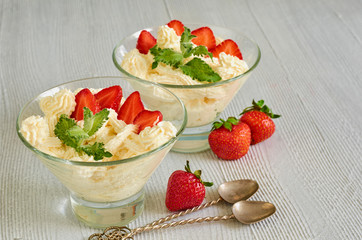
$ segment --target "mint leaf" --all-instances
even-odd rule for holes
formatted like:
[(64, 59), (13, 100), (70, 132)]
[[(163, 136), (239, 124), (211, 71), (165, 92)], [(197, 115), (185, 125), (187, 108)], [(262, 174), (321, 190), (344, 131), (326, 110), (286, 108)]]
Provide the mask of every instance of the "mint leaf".
[(155, 56), (159, 55), (162, 50), (163, 49), (159, 48), (157, 44), (155, 46), (150, 49), (150, 53)]
[(69, 135), (68, 130), (75, 126), (77, 126), (75, 120), (73, 119), (68, 118), (67, 115), (63, 114), (62, 114), (59, 119), (55, 127), (54, 132), (54, 133), (64, 144), (74, 148), (76, 148), (78, 147), (78, 143), (76, 139), (73, 138)]
[(55, 127), (54, 134), (66, 145), (72, 147), (78, 152), (84, 151), (83, 152), (90, 156), (94, 156), (94, 160), (100, 160), (104, 157), (110, 157), (113, 155), (104, 149), (104, 143), (97, 143), (97, 142), (92, 145), (82, 145), (83, 141), (88, 138), (92, 135), (103, 125), (104, 121), (108, 119), (109, 110), (104, 109), (93, 116), (91, 110), (85, 107), (84, 110), (84, 127), (83, 129), (76, 124), (75, 120), (70, 118), (66, 114), (61, 115)]
[(88, 155), (94, 157), (94, 160), (100, 160), (104, 158), (102, 157), (112, 157), (112, 154), (109, 152), (105, 150), (104, 145), (105, 144), (96, 142), (92, 145), (84, 145), (80, 146), (80, 149)]
[(158, 62), (162, 62), (166, 64), (177, 68), (182, 62), (183, 58), (182, 54), (179, 53), (174, 51), (174, 50), (167, 48), (162, 50), (157, 57), (156, 55), (155, 57), (155, 61)]
[(67, 137), (66, 141), (64, 141), (65, 144), (76, 149), (77, 153), (78, 152), (80, 151), (79, 147), (81, 143), (83, 140), (88, 138), (89, 136), (83, 129), (76, 125), (66, 131)]
[(182, 33), (180, 42), (183, 43), (187, 43), (191, 41), (191, 39), (195, 38), (196, 36), (191, 34), (191, 32), (189, 28), (185, 27), (184, 28), (184, 32)]
[(158, 62), (153, 62), (152, 65), (152, 69), (154, 69), (158, 66)]
[(57, 124), (56, 124), (54, 132), (57, 137), (66, 145), (74, 148), (79, 152), (79, 148), (81, 141), (89, 137), (87, 133), (86, 133), (77, 125), (76, 124), (75, 120), (73, 119), (68, 118), (67, 116), (63, 114), (60, 118)]
[(201, 46), (198, 46), (192, 49), (191, 54), (197, 56), (202, 56), (207, 55), (212, 59), (213, 56), (211, 52), (209, 52), (206, 46), (199, 45)]
[(175, 51), (169, 48), (162, 49), (157, 46), (157, 43), (152, 49), (151, 47), (150, 52), (154, 57), (154, 61), (152, 64), (152, 69), (156, 69), (160, 61), (165, 64), (176, 68), (180, 68), (184, 74), (192, 77), (192, 79), (197, 80), (203, 82), (216, 82), (221, 80), (221, 77), (215, 72), (212, 69), (208, 64), (199, 58), (195, 58), (183, 65), (184, 60), (192, 55), (197, 56), (208, 56), (211, 58), (214, 56), (208, 50), (205, 46), (198, 46), (194, 47), (194, 44), (190, 41), (197, 36), (192, 35), (190, 29), (184, 26), (184, 31), (181, 36), (180, 41), (180, 45), (181, 53)]
[(193, 44), (191, 43), (191, 39), (197, 37), (194, 35), (192, 35), (190, 29), (186, 27), (184, 27), (184, 31), (181, 36), (180, 43), (180, 48), (184, 58), (187, 58), (191, 56), (192, 54)]
[(85, 107), (84, 108), (84, 126), (83, 130), (90, 136), (92, 136), (97, 130), (103, 126), (104, 122), (108, 119), (109, 111), (110, 110), (104, 109), (94, 115), (93, 114), (91, 110)]
[(162, 49), (155, 45), (154, 47), (150, 49), (151, 54), (154, 56), (154, 61), (152, 64), (152, 69), (156, 68), (157, 67), (159, 62), (165, 63), (166, 64), (177, 68), (181, 63), (182, 65), (183, 58), (182, 54), (175, 51), (169, 48)]
[(195, 80), (211, 82), (216, 82), (221, 80), (221, 77), (215, 72), (212, 69), (208, 64), (201, 59), (195, 57), (184, 65), (180, 66), (180, 67), (184, 74), (185, 74), (191, 77)]

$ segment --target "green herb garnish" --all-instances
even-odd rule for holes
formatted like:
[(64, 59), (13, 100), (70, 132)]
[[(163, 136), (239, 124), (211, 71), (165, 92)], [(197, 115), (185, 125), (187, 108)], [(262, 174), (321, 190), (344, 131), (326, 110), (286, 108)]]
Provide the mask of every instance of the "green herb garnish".
[(192, 60), (188, 62), (184, 65), (180, 66), (180, 68), (183, 72), (185, 74), (191, 76), (194, 80), (207, 79), (208, 82), (216, 82), (220, 80), (221, 80), (220, 76), (212, 70), (212, 68), (205, 62), (199, 58), (193, 58)]
[(209, 52), (206, 47), (201, 45), (196, 47), (191, 43), (192, 38), (197, 37), (191, 34), (190, 29), (184, 26), (184, 31), (181, 36), (180, 45), (181, 53), (177, 52), (172, 49), (168, 48), (163, 49), (159, 48), (157, 44), (149, 50), (154, 57), (154, 61), (152, 64), (152, 69), (156, 68), (160, 62), (175, 68), (180, 68), (183, 72), (185, 74), (189, 76), (193, 79), (203, 82), (216, 82), (221, 80), (221, 77), (215, 72), (212, 69), (207, 63), (200, 58), (196, 57), (189, 61), (185, 64), (183, 64), (184, 59), (190, 57), (191, 55), (198, 56), (209, 56), (212, 60), (212, 53)]
[(54, 134), (66, 145), (72, 147), (78, 152), (83, 152), (90, 156), (94, 156), (94, 160), (100, 160), (104, 157), (112, 157), (112, 154), (104, 149), (104, 144), (96, 142), (93, 145), (87, 144), (84, 145), (83, 142), (95, 133), (103, 124), (108, 118), (109, 112), (107, 109), (103, 109), (103, 110), (93, 115), (92, 111), (88, 108), (84, 107), (84, 125), (83, 129), (76, 124), (75, 120), (70, 118), (64, 114), (61, 115), (59, 120), (55, 127)]

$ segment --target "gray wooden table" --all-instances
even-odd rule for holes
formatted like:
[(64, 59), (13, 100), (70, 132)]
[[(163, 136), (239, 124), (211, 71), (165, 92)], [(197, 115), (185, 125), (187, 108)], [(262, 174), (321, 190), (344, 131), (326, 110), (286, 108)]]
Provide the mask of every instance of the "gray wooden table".
[[(216, 186), (227, 180), (250, 178), (259, 181), (260, 189), (252, 199), (272, 201), (277, 207), (277, 213), (269, 219), (251, 226), (242, 225), (235, 221), (193, 225), (139, 234), (134, 239), (362, 239), (361, 195), (362, 123), (362, 2), (358, 0), (339, 1), (335, 0), (275, 0), (247, 0), (203, 1), (199, 0), (129, 1), (82, 1), (0, 0), (0, 110), (1, 114), (0, 189), (0, 239), (84, 239), (97, 230), (89, 228), (77, 221), (71, 212), (67, 190), (18, 139), (15, 128), (16, 117), (22, 105), (33, 96), (55, 85), (78, 78), (120, 74), (113, 64), (111, 57), (112, 49), (121, 38), (144, 27), (162, 25), (175, 18), (185, 22), (199, 22), (242, 30), (259, 44), (262, 52), (262, 59), (257, 69), (226, 110), (224, 116), (237, 114), (254, 99), (265, 99), (275, 112), (282, 114), (282, 118), (276, 121), (276, 133), (271, 139), (252, 147), (246, 156), (236, 161), (220, 161), (209, 151), (196, 154), (184, 154), (170, 153), (146, 185), (146, 202), (144, 214), (129, 227), (140, 226), (168, 214), (164, 202), (167, 180), (172, 171), (183, 167), (186, 159), (190, 160), (194, 168), (203, 168), (205, 179), (214, 181)], [(230, 205), (224, 204), (191, 215), (191, 217), (222, 215), (230, 213)], [(217, 187), (207, 190), (206, 201), (218, 198)]]

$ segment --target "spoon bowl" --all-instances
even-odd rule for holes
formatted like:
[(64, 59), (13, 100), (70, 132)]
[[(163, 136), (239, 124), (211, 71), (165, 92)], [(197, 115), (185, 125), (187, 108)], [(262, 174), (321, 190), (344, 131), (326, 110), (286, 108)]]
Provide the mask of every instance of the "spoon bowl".
[(248, 179), (244, 179), (242, 180), (238, 180), (226, 182), (222, 184), (218, 187), (218, 192), (221, 198), (227, 202), (232, 203), (232, 204), (243, 200), (247, 200), (249, 198), (258, 190), (259, 186), (257, 182), (253, 180)]
[(258, 222), (272, 215), (276, 212), (276, 208), (272, 203), (260, 201), (239, 201), (233, 205), (232, 210), (233, 214), (238, 221), (244, 224), (250, 224)]

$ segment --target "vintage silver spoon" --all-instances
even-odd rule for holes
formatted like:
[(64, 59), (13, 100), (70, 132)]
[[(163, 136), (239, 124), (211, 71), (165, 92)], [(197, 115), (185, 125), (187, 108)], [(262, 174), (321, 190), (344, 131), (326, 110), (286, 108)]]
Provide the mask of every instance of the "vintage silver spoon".
[(105, 229), (103, 233), (99, 234), (94, 234), (89, 237), (89, 240), (97, 240), (101, 239), (108, 240), (129, 240), (133, 239), (133, 236), (139, 233), (156, 229), (160, 229), (179, 226), (189, 224), (215, 221), (235, 219), (244, 224), (250, 224), (258, 222), (270, 216), (275, 213), (276, 209), (272, 203), (260, 201), (239, 201), (233, 205), (232, 210), (233, 214), (229, 215), (191, 219), (184, 220), (158, 225), (151, 226), (147, 225), (146, 226), (133, 229), (132, 230), (127, 227), (112, 227)]
[(242, 180), (237, 180), (226, 182), (222, 184), (218, 187), (218, 192), (220, 197), (216, 200), (214, 200), (196, 207), (182, 211), (154, 221), (145, 226), (152, 226), (160, 224), (190, 213), (195, 212), (214, 205), (222, 201), (223, 200), (229, 203), (235, 203), (239, 201), (248, 199), (258, 190), (259, 186), (257, 182), (253, 180), (247, 179), (240, 179)]

